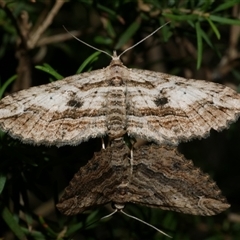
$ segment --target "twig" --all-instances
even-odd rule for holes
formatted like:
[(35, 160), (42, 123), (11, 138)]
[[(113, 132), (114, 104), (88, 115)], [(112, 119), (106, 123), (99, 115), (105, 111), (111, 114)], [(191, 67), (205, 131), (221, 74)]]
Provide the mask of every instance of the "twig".
[[(240, 54), (238, 49), (238, 45), (240, 33), (240, 27), (237, 25), (232, 25), (230, 28), (229, 42), (228, 47), (225, 52), (225, 54), (216, 68), (211, 73), (211, 78), (215, 80), (221, 79), (234, 69), (234, 68), (239, 67), (240, 63), (239, 62)], [(239, 19), (240, 17), (240, 7), (239, 5), (235, 5), (232, 10), (232, 14), (234, 18)]]
[[(29, 50), (35, 48), (40, 38), (43, 33), (49, 26), (52, 23), (53, 19), (58, 12), (61, 7), (65, 2), (64, 1), (56, 0), (56, 1), (53, 7), (46, 17), (42, 24), (40, 24), (37, 28), (35, 27), (36, 31), (35, 32), (29, 22), (28, 13), (23, 11), (18, 20), (13, 16), (12, 11), (8, 7), (4, 0), (0, 0), (0, 7), (4, 9), (4, 10), (8, 16), (12, 21), (13, 25), (14, 25), (20, 39), (17, 42), (16, 58), (18, 59), (18, 66), (16, 70), (18, 76), (12, 87), (12, 92), (14, 92), (25, 88), (29, 88), (31, 85), (31, 60), (29, 54)], [(56, 42), (57, 37), (60, 42), (59, 36), (54, 36), (52, 38), (52, 42), (54, 37)], [(39, 46), (44, 43), (44, 40), (41, 40)], [(45, 37), (45, 44), (47, 42)]]
[(5, 5), (7, 5), (4, 0), (0, 0), (0, 7), (4, 10), (7, 15), (11, 20), (13, 24), (14, 25), (19, 37), (20, 37), (22, 44), (24, 44), (25, 46), (26, 43), (24, 35), (23, 35), (20, 27), (18, 23), (13, 15), (11, 10)]
[(61, 8), (64, 3), (64, 1), (62, 1), (56, 0), (55, 4), (51, 10), (43, 23), (39, 27), (34, 34), (35, 35), (31, 35), (29, 40), (28, 43), (28, 48), (31, 49), (35, 47), (37, 42), (41, 36), (42, 34), (48, 27), (52, 22), (53, 19), (58, 12), (60, 8)]
[[(53, 43), (60, 42), (62, 42), (69, 39), (73, 39), (71, 35), (68, 33), (64, 33), (62, 34), (57, 34), (53, 36), (44, 37), (42, 38), (37, 42), (35, 47), (38, 47)], [(80, 36), (81, 34), (81, 32), (79, 31), (70, 31), (71, 34), (75, 36)]]

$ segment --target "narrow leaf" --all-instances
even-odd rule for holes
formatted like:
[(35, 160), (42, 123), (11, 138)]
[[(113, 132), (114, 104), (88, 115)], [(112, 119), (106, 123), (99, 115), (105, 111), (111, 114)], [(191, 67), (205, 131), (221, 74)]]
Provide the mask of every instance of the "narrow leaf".
[(47, 231), (48, 235), (53, 237), (54, 239), (57, 235), (57, 233), (52, 229), (50, 227), (45, 221), (45, 219), (41, 216), (39, 216), (39, 222), (41, 223), (43, 228)]
[(116, 33), (111, 21), (109, 20), (108, 22), (107, 20), (106, 29), (107, 32), (109, 37), (110, 36), (111, 38), (115, 38), (116, 37)]
[(140, 27), (140, 23), (137, 19), (137, 21), (134, 21), (122, 35), (119, 39), (118, 43), (116, 44), (115, 49), (118, 49), (122, 47), (136, 32)]
[(222, 4), (221, 4), (218, 6), (212, 11), (210, 12), (214, 13), (225, 10), (232, 7), (237, 4), (239, 4), (239, 0), (234, 0), (236, 1), (227, 1)]
[(6, 175), (3, 175), (1, 172), (0, 174), (0, 194), (1, 194), (4, 188), (6, 181)]
[(6, 89), (17, 77), (17, 75), (14, 75), (8, 79), (3, 85), (0, 90), (0, 99), (1, 99)]
[(23, 240), (27, 240), (26, 236), (19, 225), (18, 224), (11, 213), (7, 207), (4, 207), (1, 214), (3, 219), (12, 231), (16, 236), (18, 239)]
[(95, 37), (94, 36), (94, 41), (95, 43), (100, 45), (111, 46), (112, 43), (113, 45), (113, 40), (111, 38), (103, 36), (99, 36), (99, 35)]
[(61, 75), (48, 64), (46, 63), (44, 63), (43, 66), (37, 65), (39, 66), (35, 66), (35, 68), (43, 71), (48, 73), (54, 77), (55, 79), (59, 80), (65, 78)]
[[(24, 228), (24, 226), (22, 229), (25, 234), (30, 238), (28, 239), (41, 240), (46, 240), (46, 236), (41, 232), (40, 231), (32, 230), (33, 229), (29, 230), (28, 228)], [(59, 240), (60, 240), (60, 238), (56, 239)]]
[[(165, 43), (166, 42), (167, 42), (170, 37), (171, 37), (172, 33), (170, 30), (170, 27), (166, 25), (167, 26), (165, 26), (161, 29), (161, 33), (163, 37)], [(165, 23), (161, 17), (160, 20), (160, 25), (163, 25)]]
[(202, 39), (201, 30), (202, 32), (200, 25), (200, 23), (198, 22), (196, 22), (195, 27), (196, 27), (197, 43), (197, 69), (199, 69), (202, 61)]
[(224, 24), (236, 25), (240, 25), (240, 20), (235, 19), (231, 19), (227, 18), (214, 15), (210, 15), (209, 18), (213, 21), (218, 22)]
[(81, 73), (86, 66), (91, 64), (98, 59), (98, 56), (102, 53), (100, 52), (95, 52), (89, 56), (81, 65), (78, 69), (76, 73), (79, 74), (77, 73)]
[(212, 19), (206, 18), (209, 23), (217, 38), (220, 39), (220, 34), (217, 28), (213, 22), (210, 20)]
[(214, 48), (211, 42), (211, 41), (208, 36), (204, 31), (201, 31), (201, 35), (202, 37), (208, 45), (212, 48)]
[(184, 21), (195, 20), (199, 18), (199, 16), (197, 15), (191, 14), (193, 15), (188, 14), (190, 15), (177, 15), (166, 13), (161, 14), (165, 17), (171, 19), (169, 20)]
[(116, 17), (116, 12), (111, 9), (100, 4), (97, 4), (97, 8), (103, 11), (104, 12), (105, 12), (111, 15)]
[(83, 228), (83, 223), (81, 222), (80, 222), (73, 224), (69, 225), (66, 234), (65, 232), (65, 236), (69, 236), (75, 233), (81, 229)]

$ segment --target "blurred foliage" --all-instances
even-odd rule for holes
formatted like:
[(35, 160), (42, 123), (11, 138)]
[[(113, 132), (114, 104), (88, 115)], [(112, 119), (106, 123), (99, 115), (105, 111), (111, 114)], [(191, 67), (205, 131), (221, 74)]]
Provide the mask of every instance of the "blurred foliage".
[[(57, 1), (49, 0), (36, 1), (24, 0), (14, 1), (0, 0), (0, 97), (13, 91), (13, 84), (24, 84), (25, 78), (19, 79), (21, 67), (21, 55), (16, 54), (21, 46), (21, 40), (25, 39), (27, 56), (30, 61), (31, 85), (43, 84), (84, 70), (97, 69), (108, 65), (110, 61), (109, 57), (103, 54), (96, 53), (90, 48), (72, 38), (66, 39), (67, 32), (62, 28), (63, 24), (69, 31), (76, 30), (80, 39), (111, 54), (114, 49), (120, 53), (140, 40), (160, 26), (169, 21), (159, 32), (122, 56), (123, 63), (128, 66), (165, 72), (189, 78), (205, 79), (229, 85), (239, 90), (240, 75), (239, 66), (239, 32), (240, 0), (217, 1), (209, 0), (194, 1), (190, 0), (114, 0), (84, 0), (66, 1), (33, 47), (27, 42), (44, 24)], [(147, 226), (119, 214), (100, 222), (96, 220), (109, 213), (109, 208), (105, 207), (72, 217), (63, 216), (55, 208), (59, 194), (66, 186), (80, 166), (84, 165), (101, 146), (100, 139), (94, 139), (74, 147), (67, 146), (62, 148), (26, 145), (1, 132), (0, 137), (0, 239), (32, 239), (36, 240), (51, 239), (168, 239)], [(213, 132), (209, 138), (181, 144), (180, 149), (206, 172), (210, 173), (223, 191), (232, 206), (230, 210), (216, 216), (208, 217), (191, 216), (158, 209), (151, 209), (129, 204), (125, 211), (150, 223), (171, 235), (175, 240), (226, 240), (240, 239), (240, 166), (239, 159), (240, 127), (238, 122), (221, 133)], [(23, 27), (28, 34), (21, 36), (19, 27)]]

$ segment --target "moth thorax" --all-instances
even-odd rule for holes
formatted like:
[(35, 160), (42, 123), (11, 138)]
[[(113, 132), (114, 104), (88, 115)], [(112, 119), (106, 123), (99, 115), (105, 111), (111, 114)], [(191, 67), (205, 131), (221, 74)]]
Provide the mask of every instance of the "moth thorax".
[(126, 196), (128, 192), (128, 188), (125, 186), (119, 186), (117, 189), (117, 193), (120, 198), (122, 198)]
[(116, 75), (115, 77), (114, 75), (113, 79), (112, 77), (109, 83), (109, 85), (117, 87), (122, 86), (125, 84), (122, 78), (121, 77)]
[(121, 129), (115, 128), (117, 129), (111, 128), (108, 132), (108, 136), (110, 140), (121, 137), (126, 133), (126, 130), (125, 129)]
[(121, 203), (117, 203), (113, 202), (112, 204), (112, 208), (117, 210), (120, 211), (123, 209), (124, 209), (125, 205), (126, 204)]

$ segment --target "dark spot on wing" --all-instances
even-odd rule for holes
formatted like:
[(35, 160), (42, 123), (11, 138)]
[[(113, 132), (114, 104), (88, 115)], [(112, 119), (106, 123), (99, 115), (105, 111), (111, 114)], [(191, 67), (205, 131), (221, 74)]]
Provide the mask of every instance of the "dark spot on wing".
[(60, 86), (53, 86), (52, 85), (51, 90), (56, 90), (60, 89)]
[(161, 97), (163, 98), (156, 98), (154, 101), (154, 102), (156, 105), (157, 106), (162, 106), (168, 103), (168, 99), (165, 97)]
[(175, 82), (175, 85), (180, 86), (185, 86), (183, 87), (188, 86), (187, 82)]
[(70, 100), (69, 102), (68, 100), (67, 106), (68, 106), (76, 108), (80, 108), (83, 104), (82, 102), (75, 100)]
[(178, 162), (176, 162), (172, 164), (172, 168), (175, 170), (181, 170), (181, 166), (182, 164)]

